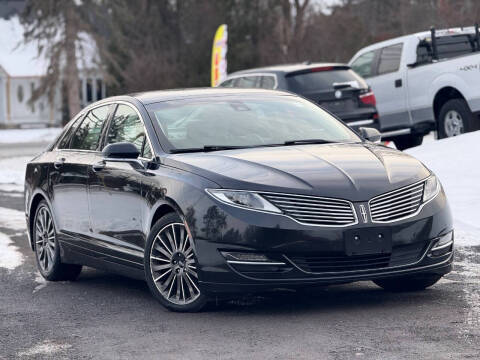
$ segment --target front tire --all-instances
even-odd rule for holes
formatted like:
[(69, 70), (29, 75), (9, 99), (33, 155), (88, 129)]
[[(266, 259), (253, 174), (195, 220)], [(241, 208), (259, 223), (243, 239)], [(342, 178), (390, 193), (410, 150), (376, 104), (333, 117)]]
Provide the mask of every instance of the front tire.
[(388, 291), (395, 292), (421, 291), (433, 285), (439, 281), (442, 277), (442, 275), (418, 274), (420, 275), (415, 275), (392, 278), (380, 279), (372, 281), (377, 285)]
[(172, 311), (183, 312), (198, 312), (207, 304), (207, 297), (202, 291), (198, 279), (198, 269), (193, 239), (189, 236), (184, 224), (176, 213), (169, 213), (156, 222), (150, 232), (145, 249), (144, 260), (145, 276), (150, 290), (155, 297), (163, 306)]
[(461, 134), (477, 130), (479, 128), (479, 124), (475, 122), (474, 116), (471, 111), (466, 101), (462, 99), (451, 99), (442, 106), (439, 114), (438, 123), (438, 137), (439, 139), (461, 135)]
[(82, 269), (82, 265), (68, 264), (62, 263), (60, 253), (60, 249), (58, 241), (54, 222), (51, 210), (45, 200), (42, 200), (36, 209), (32, 234), (35, 244), (35, 252), (38, 270), (45, 279), (51, 281), (56, 281), (75, 280), (79, 275)]

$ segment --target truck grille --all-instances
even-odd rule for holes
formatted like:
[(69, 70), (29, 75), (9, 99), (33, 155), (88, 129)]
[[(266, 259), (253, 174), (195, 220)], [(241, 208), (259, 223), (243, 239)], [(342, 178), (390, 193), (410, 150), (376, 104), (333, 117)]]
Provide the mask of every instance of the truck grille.
[(346, 200), (325, 198), (311, 196), (287, 194), (265, 193), (260, 194), (264, 197), (287, 215), (299, 222), (304, 224), (330, 226), (344, 226), (351, 225), (356, 223), (356, 216), (352, 204)]
[(422, 201), (424, 186), (424, 182), (421, 182), (398, 189), (378, 196), (371, 199), (369, 203), (371, 217), (373, 222), (389, 222), (403, 218), (413, 214), (419, 209)]

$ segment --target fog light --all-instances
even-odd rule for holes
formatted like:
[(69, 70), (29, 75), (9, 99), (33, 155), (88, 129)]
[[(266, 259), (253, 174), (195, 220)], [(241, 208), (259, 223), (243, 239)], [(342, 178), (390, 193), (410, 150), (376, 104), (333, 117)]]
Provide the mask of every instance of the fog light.
[(452, 231), (440, 237), (436, 242), (430, 251), (431, 255), (436, 256), (442, 255), (447, 253), (451, 251), (451, 247), (453, 246), (453, 231)]
[(285, 263), (280, 261), (271, 260), (267, 256), (263, 254), (242, 252), (229, 252), (221, 251), (222, 254), (226, 259), (228, 263), (236, 264), (267, 265), (285, 265)]

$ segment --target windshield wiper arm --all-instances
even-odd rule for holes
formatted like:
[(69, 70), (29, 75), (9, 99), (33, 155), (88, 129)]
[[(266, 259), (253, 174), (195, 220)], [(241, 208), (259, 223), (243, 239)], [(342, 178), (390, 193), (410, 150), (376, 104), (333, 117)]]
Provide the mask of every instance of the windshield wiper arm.
[(307, 144), (320, 144), (335, 143), (336, 141), (327, 140), (323, 139), (304, 139), (300, 140), (292, 140), (286, 141), (285, 140), (284, 145), (288, 145)]
[(171, 148), (170, 153), (183, 153), (196, 152), (200, 152), (219, 151), (224, 150), (241, 149), (253, 147), (254, 146), (240, 146), (218, 145), (205, 145), (204, 147), (194, 148), (186, 148), (172, 149)]

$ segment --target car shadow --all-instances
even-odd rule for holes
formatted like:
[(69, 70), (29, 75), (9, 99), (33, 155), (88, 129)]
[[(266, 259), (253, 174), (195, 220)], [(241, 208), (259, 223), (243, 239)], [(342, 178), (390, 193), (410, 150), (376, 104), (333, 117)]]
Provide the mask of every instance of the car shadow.
[[(415, 308), (420, 304), (424, 306), (435, 304), (443, 292), (442, 286), (438, 285), (426, 290), (418, 292), (393, 293), (385, 291), (370, 282), (364, 281), (356, 283), (307, 288), (300, 290), (282, 290), (258, 294), (248, 294), (232, 299), (213, 299), (203, 312), (211, 313), (219, 315), (225, 314), (249, 315), (267, 315), (287, 313), (302, 313), (341, 312), (347, 310), (376, 310), (383, 311), (386, 307), (391, 310), (397, 307), (403, 312), (410, 306)], [(151, 295), (146, 282), (92, 269), (86, 268), (75, 284), (85, 290), (91, 290), (88, 294), (98, 294), (99, 299), (106, 295), (123, 299), (123, 301), (135, 303), (154, 310), (157, 305), (160, 311), (166, 311)]]

